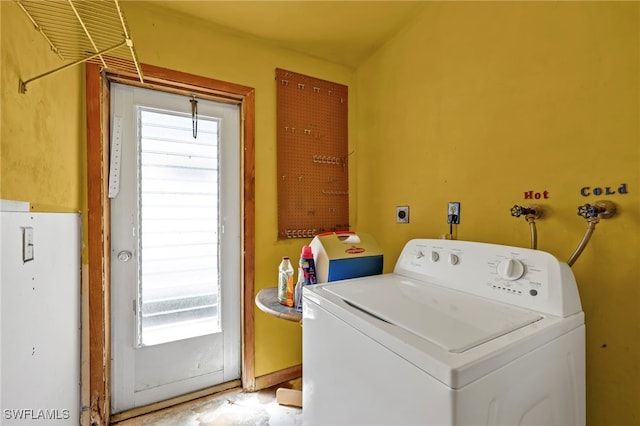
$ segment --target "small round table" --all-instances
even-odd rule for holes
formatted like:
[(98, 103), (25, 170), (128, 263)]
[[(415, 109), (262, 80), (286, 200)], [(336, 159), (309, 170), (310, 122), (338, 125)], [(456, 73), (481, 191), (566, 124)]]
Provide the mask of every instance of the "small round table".
[(260, 290), (256, 296), (255, 300), (256, 306), (262, 311), (273, 316), (291, 321), (300, 322), (302, 321), (302, 313), (297, 311), (292, 307), (288, 307), (279, 303), (277, 295), (277, 290), (276, 286), (271, 288), (267, 288)]
[[(302, 324), (302, 313), (297, 311), (292, 307), (288, 307), (279, 303), (276, 287), (261, 289), (255, 297), (256, 306), (262, 311), (273, 316)], [(298, 407), (302, 407), (302, 392), (299, 390), (283, 388), (276, 389), (276, 399), (279, 404), (284, 405), (288, 405)]]

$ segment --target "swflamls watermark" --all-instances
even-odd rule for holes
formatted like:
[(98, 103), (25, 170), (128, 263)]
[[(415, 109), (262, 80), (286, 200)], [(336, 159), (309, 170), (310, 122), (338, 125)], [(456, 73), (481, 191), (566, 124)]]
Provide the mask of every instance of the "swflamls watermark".
[(18, 409), (3, 409), (3, 418), (6, 420), (34, 420), (39, 421), (62, 420), (66, 420), (70, 418), (70, 410), (66, 409), (27, 409), (22, 408)]

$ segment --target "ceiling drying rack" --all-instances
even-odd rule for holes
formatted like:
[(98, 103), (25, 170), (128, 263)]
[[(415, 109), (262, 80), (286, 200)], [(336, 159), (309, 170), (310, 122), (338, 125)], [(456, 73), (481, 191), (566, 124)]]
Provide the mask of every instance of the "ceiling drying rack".
[(16, 0), (18, 5), (31, 21), (37, 31), (41, 33), (53, 51), (65, 64), (59, 67), (24, 81), (21, 79), (19, 83), (19, 92), (24, 94), (29, 83), (41, 78), (85, 62), (98, 64), (107, 69), (134, 74), (144, 83), (143, 76), (123, 14), (117, 0)]

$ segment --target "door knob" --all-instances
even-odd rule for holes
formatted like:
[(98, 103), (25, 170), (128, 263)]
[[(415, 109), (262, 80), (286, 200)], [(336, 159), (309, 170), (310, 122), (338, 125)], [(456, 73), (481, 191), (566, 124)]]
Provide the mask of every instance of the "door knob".
[(132, 254), (130, 251), (124, 250), (122, 251), (120, 251), (117, 256), (118, 260), (122, 262), (126, 262), (130, 260), (132, 258)]

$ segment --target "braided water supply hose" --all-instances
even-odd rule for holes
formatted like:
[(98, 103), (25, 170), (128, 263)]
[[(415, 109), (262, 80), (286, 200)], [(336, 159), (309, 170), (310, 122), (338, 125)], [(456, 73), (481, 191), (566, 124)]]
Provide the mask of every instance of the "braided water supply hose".
[(537, 247), (537, 230), (535, 220), (542, 216), (542, 209), (538, 206), (532, 206), (530, 205), (526, 207), (515, 205), (511, 209), (511, 215), (514, 217), (519, 217), (524, 215), (526, 220), (529, 224), (531, 233), (531, 248), (535, 250)]
[(617, 209), (615, 203), (608, 201), (597, 201), (592, 205), (587, 203), (587, 204), (578, 207), (578, 215), (584, 217), (588, 223), (587, 229), (582, 239), (573, 253), (567, 262), (568, 266), (572, 266), (584, 250), (590, 239), (594, 231), (597, 224), (603, 218), (610, 218), (615, 214)]

